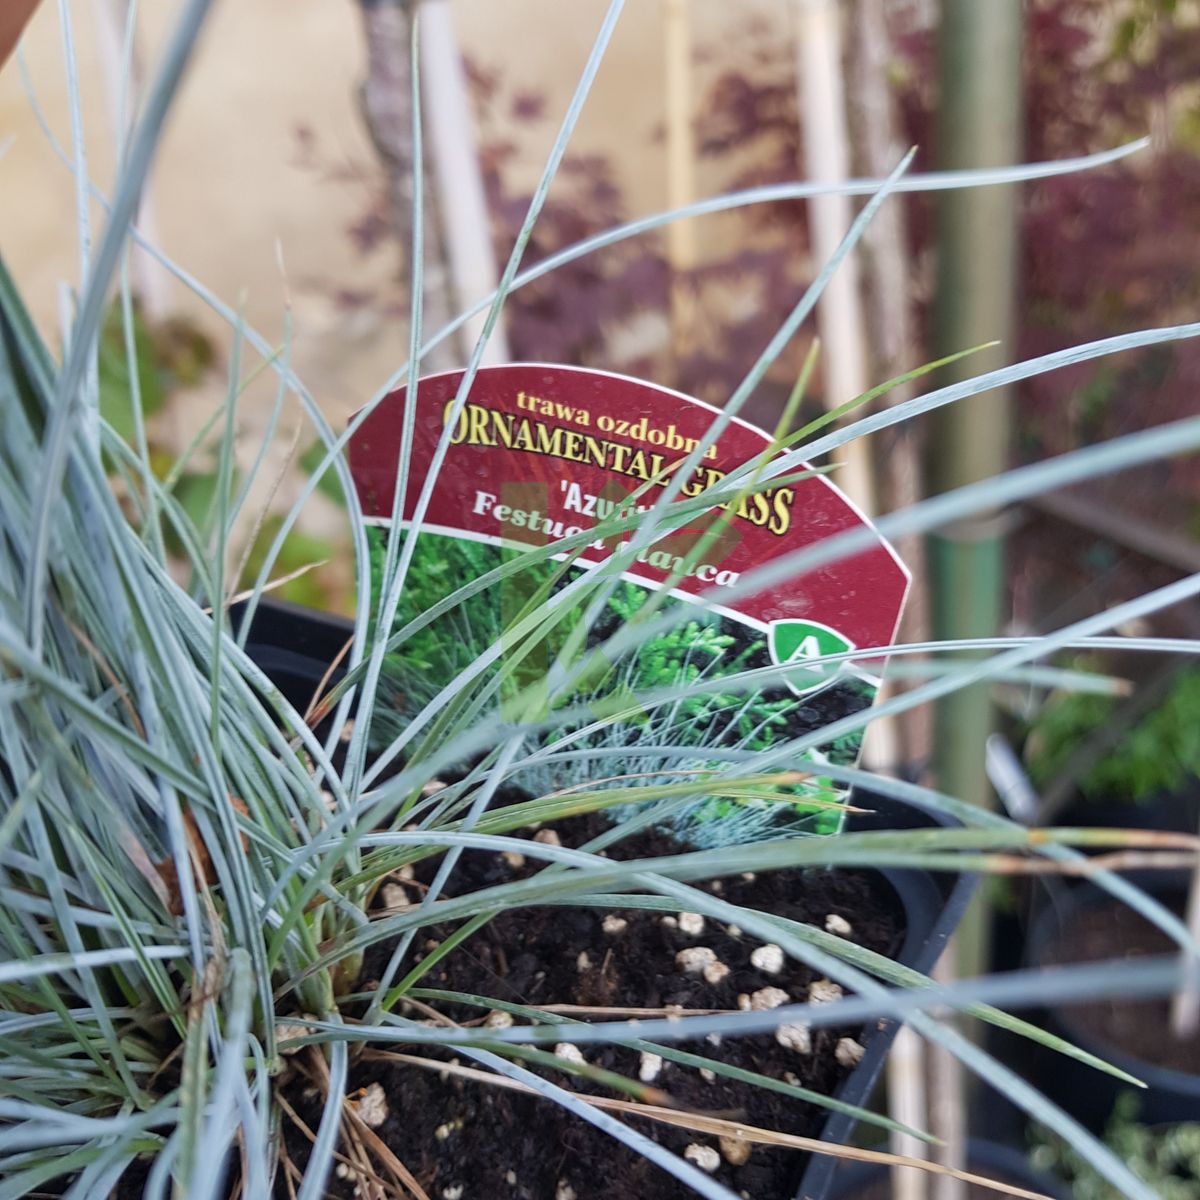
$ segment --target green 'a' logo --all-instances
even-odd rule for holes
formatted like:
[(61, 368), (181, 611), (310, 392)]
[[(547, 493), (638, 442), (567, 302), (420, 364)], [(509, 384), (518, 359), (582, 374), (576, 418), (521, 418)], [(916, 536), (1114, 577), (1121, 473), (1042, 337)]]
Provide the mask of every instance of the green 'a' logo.
[[(771, 623), (769, 634), (769, 646), (772, 662), (778, 666), (797, 664), (854, 649), (854, 643), (832, 628), (819, 622), (796, 620), (783, 620)], [(787, 680), (788, 686), (795, 692), (802, 695), (814, 692), (831, 684), (847, 664), (842, 662), (795, 671)]]

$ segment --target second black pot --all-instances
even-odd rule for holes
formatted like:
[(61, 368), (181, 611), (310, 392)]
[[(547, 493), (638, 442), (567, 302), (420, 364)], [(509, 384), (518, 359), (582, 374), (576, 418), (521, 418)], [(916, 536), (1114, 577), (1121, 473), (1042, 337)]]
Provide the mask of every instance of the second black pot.
[[(1068, 1007), (1054, 1007), (1046, 1011), (1040, 1023), (1048, 1030), (1145, 1082), (1145, 1089), (1134, 1089), (1117, 1079), (1077, 1061), (1039, 1048), (1028, 1060), (1030, 1082), (1093, 1131), (1102, 1134), (1120, 1094), (1133, 1091), (1137, 1098), (1137, 1121), (1146, 1124), (1169, 1124), (1200, 1120), (1200, 1075), (1151, 1064), (1082, 1028)], [(1085, 884), (1060, 895), (1037, 915), (1031, 931), (1028, 950), (1030, 964), (1040, 966), (1050, 960), (1051, 945), (1075, 915), (1113, 901), (1098, 888)], [(1183, 895), (1162, 891), (1156, 897), (1177, 912), (1182, 910)]]

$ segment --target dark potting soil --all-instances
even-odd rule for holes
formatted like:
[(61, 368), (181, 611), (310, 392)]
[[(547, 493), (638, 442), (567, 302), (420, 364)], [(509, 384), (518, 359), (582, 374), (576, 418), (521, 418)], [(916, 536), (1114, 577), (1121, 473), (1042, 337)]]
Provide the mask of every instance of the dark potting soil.
[[(749, 958), (760, 942), (731, 927), (706, 919), (703, 931), (691, 936), (674, 920), (645, 911), (565, 908), (517, 909), (498, 916), (423, 978), (422, 986), (472, 993), (533, 1006), (565, 1004), (604, 1008), (736, 1010), (739, 996), (773, 986), (802, 1001), (816, 975), (788, 958), (777, 975), (755, 968)], [(365, 1053), (352, 1069), (349, 1093), (379, 1083), (390, 1113), (376, 1132), (434, 1200), (683, 1200), (694, 1192), (609, 1137), (545, 1099)], [(849, 921), (854, 942), (894, 957), (903, 938), (902, 913), (885, 882), (866, 872), (793, 871), (734, 877), (703, 885), (727, 900), (821, 927), (830, 913)], [(819, 1134), (826, 1111), (801, 1101), (666, 1061), (654, 1082), (677, 1107), (805, 1137)], [(831, 1095), (852, 1068), (839, 1063), (834, 1054), (840, 1037), (870, 1038), (860, 1029), (814, 1029), (807, 1055), (779, 1044), (773, 1036), (684, 1043), (678, 1048)], [(800, 1151), (754, 1146), (747, 1160), (736, 1166), (722, 1157), (714, 1175), (734, 1192), (758, 1200), (792, 1200), (808, 1156)], [(453, 876), (452, 895), (493, 885), (535, 868), (468, 852)], [(617, 1114), (640, 1131), (681, 1156), (690, 1145), (719, 1149), (717, 1138)], [(730, 971), (715, 984), (677, 969), (678, 951), (707, 946)], [(640, 1053), (608, 1046), (584, 1046), (587, 1063), (638, 1079)], [(631, 840), (614, 851), (624, 858), (676, 853), (679, 847), (658, 833)], [(579, 845), (604, 828), (594, 816), (558, 827), (564, 845)], [(576, 1076), (550, 1070), (544, 1074), (560, 1087), (596, 1095), (615, 1095)], [(431, 1000), (439, 1011), (459, 1023), (480, 1023), (487, 1010)], [(320, 1118), (320, 1097), (298, 1090), (289, 1099), (312, 1128)], [(393, 950), (390, 944), (374, 947), (363, 968), (368, 988)], [(307, 1144), (288, 1127), (288, 1151), (299, 1165), (307, 1156)], [(354, 1181), (333, 1178), (329, 1194), (350, 1199)], [(603, 929), (604, 917), (615, 915), (626, 923), (617, 931)], [(433, 930), (420, 952), (426, 954), (447, 930)], [(433, 864), (421, 864), (416, 883), (431, 878)], [(405, 884), (415, 902), (419, 887)]]
[[(1170, 998), (1164, 997), (1140, 1002), (1104, 1000), (1062, 1007), (1065, 1014), (1083, 1032), (1112, 1045), (1141, 1060), (1165, 1068), (1200, 1074), (1200, 1035), (1181, 1041), (1170, 1033)], [(1165, 933), (1123, 904), (1109, 903), (1074, 913), (1043, 955), (1043, 965), (1060, 965), (1173, 954), (1178, 947)]]

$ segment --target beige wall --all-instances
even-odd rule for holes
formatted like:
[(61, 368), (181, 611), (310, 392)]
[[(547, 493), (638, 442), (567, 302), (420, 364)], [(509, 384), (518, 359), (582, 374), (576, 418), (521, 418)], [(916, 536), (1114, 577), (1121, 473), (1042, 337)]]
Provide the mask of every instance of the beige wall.
[[(248, 320), (272, 340), (280, 335), (285, 292), (277, 263), (277, 244), (282, 250), (295, 309), (297, 365), (334, 418), (356, 407), (403, 358), (404, 323), (378, 303), (343, 312), (330, 298), (338, 291), (376, 291), (395, 302), (393, 251), (385, 247), (366, 260), (355, 254), (344, 231), (366, 204), (370, 183), (329, 179), (298, 164), (293, 131), (302, 124), (314, 130), (321, 163), (374, 169), (356, 105), (361, 56), (357, 11), (349, 0), (218, 0), (167, 131), (152, 181), (159, 244), (231, 305), (244, 297)], [(462, 47), (481, 66), (502, 72), (506, 93), (525, 89), (546, 95), (546, 118), (513, 129), (520, 151), (511, 173), (513, 186), (532, 186), (607, 5), (602, 0), (454, 0)], [(78, 274), (72, 183), (32, 119), (15, 60), (0, 75), (0, 137), (13, 139), (0, 164), (1, 246), (44, 330), (56, 330), (60, 281), (75, 282)], [(656, 135), (662, 116), (660, 0), (630, 0), (579, 126), (575, 150), (606, 155), (614, 162), (634, 215), (665, 204), (664, 166)], [(111, 177), (112, 125), (97, 32), (96, 11), (112, 0), (71, 0), (92, 174), (103, 188)], [(25, 51), (47, 120), (69, 146), (69, 120), (57, 4), (45, 0), (24, 41)], [(788, 0), (694, 0), (697, 40), (735, 58), (740, 27), (753, 18), (782, 22)], [(141, 41), (151, 63), (177, 5), (142, 3)], [(175, 286), (170, 302), (197, 316), (225, 343), (228, 338), (189, 294)]]
[[(294, 321), (292, 363), (336, 429), (402, 364), (406, 354), (405, 290), (396, 280), (397, 255), (387, 242), (366, 257), (356, 253), (346, 230), (366, 212), (380, 173), (360, 117), (357, 94), (363, 59), (357, 7), (351, 0), (217, 0), (170, 120), (151, 180), (153, 240), (276, 345), (290, 297)], [(488, 120), (518, 147), (505, 179), (510, 192), (533, 188), (607, 6), (606, 0), (453, 0), (460, 41), (471, 60), (501, 76), (501, 100)], [(79, 266), (72, 176), (56, 158), (33, 116), (15, 59), (0, 74), (0, 192), (0, 248), (44, 333), (57, 345), (66, 286), (77, 286)], [(666, 178), (660, 134), (663, 113), (661, 0), (629, 0), (573, 141), (574, 153), (603, 155), (613, 163), (631, 217), (666, 207)], [(114, 152), (112, 106), (99, 12), (121, 0), (69, 0), (84, 110), (89, 171), (102, 190), (110, 185)], [(182, 392), (152, 426), (152, 437), (178, 450), (223, 400), (231, 331), (189, 291), (158, 273), (167, 310), (185, 314), (211, 336), (221, 361), (203, 385)], [(748, 21), (765, 19), (786, 31), (787, 0), (691, 0), (697, 45), (713, 48), (712, 61), (697, 68), (700, 81), (738, 59)], [(44, 0), (22, 44), (46, 121), (68, 151), (72, 143), (57, 0)], [(296, 430), (301, 450), (315, 438), (291, 400), (246, 511), (290, 506), (301, 480), (288, 466), (288, 443)], [(276, 391), (266, 372), (244, 394), (238, 409), (238, 459), (252, 461)], [(141, 0), (139, 44), (152, 69), (178, 7), (178, 0)], [(344, 538), (345, 515), (317, 495), (305, 510), (304, 528), (340, 543)], [(340, 560), (320, 569), (331, 604), (350, 606), (348, 563)], [(511, 126), (505, 115), (514, 93), (543, 95), (545, 117)], [(701, 223), (700, 242), (710, 247), (736, 236), (736, 222), (716, 216)], [(652, 319), (625, 335), (626, 348), (660, 345), (666, 323)], [(314, 133), (316, 167), (301, 164), (295, 131), (303, 125)], [(699, 191), (720, 191), (723, 182), (702, 170)], [(337, 302), (343, 292), (370, 298), (351, 307)], [(93, 207), (93, 230), (99, 232), (104, 214)]]

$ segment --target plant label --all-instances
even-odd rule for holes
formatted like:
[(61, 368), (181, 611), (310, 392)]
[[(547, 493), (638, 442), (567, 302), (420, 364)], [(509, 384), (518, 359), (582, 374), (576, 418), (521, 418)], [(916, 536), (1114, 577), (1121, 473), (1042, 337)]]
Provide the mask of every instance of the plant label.
[[(842, 790), (821, 773), (822, 765), (856, 763), (863, 731), (851, 721), (823, 740), (821, 731), (873, 704), (884, 650), (893, 642), (910, 579), (904, 565), (842, 492), (822, 475), (803, 468), (772, 474), (772, 439), (751, 425), (734, 419), (710, 446), (705, 437), (719, 410), (670, 390), (621, 376), (571, 367), (522, 364), (480, 369), (463, 403), (455, 403), (462, 377), (457, 371), (423, 379), (411, 414), (403, 388), (388, 395), (364, 422), (350, 444), (351, 469), (371, 541), (373, 606), (377, 612), (394, 513), (400, 514), (399, 538), (411, 538), (418, 505), (424, 510), (414, 545), (393, 548), (409, 562), (393, 631), (409, 630), (386, 664), (387, 699), (397, 726), (433, 702), (444, 707), (446, 720), (471, 723), (496, 712), (530, 730), (516, 783), (536, 794), (634, 775), (654, 783), (756, 769), (754, 760), (775, 750), (770, 769), (805, 773), (775, 794), (703, 796), (672, 815), (688, 843), (699, 845), (840, 828)], [(779, 561), (836, 534), (866, 528), (865, 548), (835, 562), (794, 575)], [(650, 527), (651, 510), (690, 454), (695, 458), (672, 503)], [(743, 473), (711, 503), (705, 500), (738, 469)], [(394, 504), (399, 480), (406, 485), (403, 506)]]

